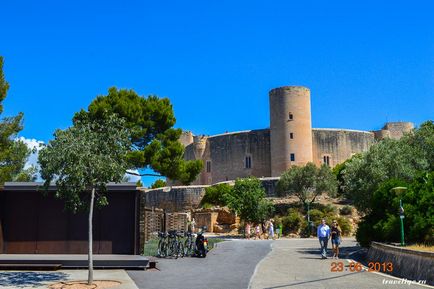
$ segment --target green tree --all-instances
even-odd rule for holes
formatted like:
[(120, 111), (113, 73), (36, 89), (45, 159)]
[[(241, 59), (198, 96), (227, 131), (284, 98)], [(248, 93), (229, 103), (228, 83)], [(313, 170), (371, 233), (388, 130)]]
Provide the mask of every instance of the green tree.
[(225, 198), (228, 206), (233, 212), (237, 213), (241, 220), (257, 223), (262, 222), (272, 215), (274, 208), (271, 202), (265, 198), (265, 191), (259, 179), (251, 177), (253, 178), (237, 179), (232, 190), (229, 191)]
[(233, 187), (227, 184), (219, 184), (205, 188), (205, 194), (201, 201), (201, 206), (204, 207), (216, 206), (220, 206), (222, 207), (227, 205), (227, 195), (231, 194)]
[(39, 158), (41, 176), (44, 180), (44, 186), (47, 191), (51, 182), (55, 181), (57, 188), (55, 196), (64, 200), (66, 208), (74, 212), (87, 208), (89, 212), (88, 224), (89, 228), (89, 246), (88, 250), (89, 266), (88, 284), (93, 284), (92, 225), (94, 203), (98, 206), (103, 206), (108, 204), (105, 194), (106, 190), (106, 184), (110, 182), (121, 182), (127, 168), (126, 155), (130, 146), (129, 133), (124, 127), (124, 120), (112, 115), (97, 121), (85, 121), (77, 120), (72, 127), (65, 130), (57, 130), (54, 135), (54, 139), (49, 142), (47, 146), (40, 151)]
[(371, 146), (367, 152), (354, 156), (350, 161), (346, 163), (345, 168), (342, 172), (343, 178), (342, 188), (346, 197), (353, 200), (354, 204), (358, 210), (364, 213), (369, 213), (372, 195), (378, 188), (381, 183), (393, 178), (405, 181), (410, 181), (421, 171), (428, 171), (432, 170), (433, 163), (434, 139), (434, 126), (431, 121), (422, 124), (420, 128), (398, 140), (389, 139), (385, 139)]
[[(34, 179), (34, 167), (24, 171), (24, 166), (28, 157), (31, 152), (23, 141), (16, 140), (17, 135), (23, 128), (22, 122), (24, 114), (20, 113), (16, 116), (12, 117), (5, 117), (0, 120), (0, 185), (7, 181), (30, 181)], [(5, 79), (3, 71), (3, 57), (0, 56), (0, 115), (2, 114), (3, 110), (2, 102), (6, 97), (9, 86), (8, 82)]]
[(154, 189), (164, 187), (167, 185), (165, 181), (161, 179), (156, 180), (151, 186), (151, 189)]
[[(100, 119), (114, 113), (125, 120), (125, 124), (130, 132), (131, 147), (127, 157), (130, 169), (151, 169), (158, 173), (157, 176), (164, 176), (173, 180), (177, 180), (184, 184), (188, 184), (192, 182), (200, 172), (203, 166), (202, 161), (185, 161), (183, 157), (184, 151), (183, 145), (178, 140), (183, 130), (173, 128), (176, 121), (170, 101), (166, 98), (159, 98), (153, 95), (146, 98), (140, 96), (132, 90), (118, 89), (111, 87), (106, 96), (98, 96), (89, 106), (87, 112), (83, 110), (75, 115), (74, 120), (87, 119)], [(144, 174), (141, 176), (148, 175), (154, 175), (152, 174)]]
[(277, 185), (277, 192), (282, 196), (297, 196), (301, 202), (306, 205), (314, 203), (316, 198), (323, 193), (327, 193), (332, 196), (335, 195), (337, 188), (337, 183), (336, 178), (328, 166), (323, 165), (319, 168), (312, 163), (308, 163), (304, 166), (293, 166), (282, 174)]
[[(364, 216), (357, 230), (356, 237), (359, 243), (363, 246), (368, 246), (371, 241), (377, 241), (398, 242), (400, 239), (400, 223), (399, 212), (400, 200), (402, 200), (404, 210), (405, 220), (404, 218), (406, 244), (408, 242), (434, 244), (434, 172), (430, 173), (420, 173), (412, 182), (405, 182), (401, 180), (393, 179), (382, 182), (372, 196), (370, 203), (371, 210), (368, 214)], [(398, 194), (391, 189), (395, 187), (407, 187), (407, 190), (400, 194)]]

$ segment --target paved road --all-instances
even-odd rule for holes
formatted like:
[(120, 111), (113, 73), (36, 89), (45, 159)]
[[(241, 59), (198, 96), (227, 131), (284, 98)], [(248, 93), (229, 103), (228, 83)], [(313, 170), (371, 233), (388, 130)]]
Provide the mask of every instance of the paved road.
[[(383, 284), (383, 280), (396, 282), (400, 280), (393, 277), (367, 272), (350, 272), (347, 265), (343, 272), (331, 272), (331, 262), (341, 261), (348, 265), (346, 259), (334, 260), (330, 259), (321, 260), (319, 254), (319, 242), (315, 239), (286, 239), (274, 241), (234, 240), (221, 243), (204, 259), (196, 258), (187, 258), (175, 260), (161, 259), (158, 265), (161, 271), (128, 271), (129, 275), (136, 283), (139, 288), (166, 289), (262, 289), (305, 288), (326, 289), (371, 289), (376, 288), (405, 289), (423, 289), (424, 287), (416, 285)], [(354, 240), (345, 239), (342, 245), (342, 254), (343, 258), (359, 249)]]
[(216, 244), (218, 246), (211, 251), (206, 258), (182, 258), (176, 260), (164, 259), (157, 259), (159, 263), (157, 266), (161, 271), (150, 270), (148, 271), (128, 271), (129, 276), (132, 278), (140, 289), (201, 289), (234, 289), (241, 288), (246, 289), (253, 274), (256, 266), (271, 250), (271, 241), (258, 241), (234, 240)]
[[(421, 289), (425, 287), (415, 285), (383, 284), (383, 280), (400, 281), (392, 277), (364, 271), (362, 272), (350, 272), (349, 268), (345, 266), (343, 272), (331, 272), (331, 262), (342, 261), (346, 265), (350, 264), (345, 259), (335, 260), (331, 259), (323, 260), (319, 258), (318, 241), (313, 239), (292, 239), (290, 240), (278, 240), (273, 242), (272, 247), (272, 252), (260, 262), (250, 284), (250, 289), (280, 289), (289, 288), (293, 289), (297, 288), (334, 289), (363, 289), (382, 288), (401, 289), (405, 288), (410, 289), (416, 288)], [(357, 249), (355, 241), (347, 239), (343, 243), (343, 256)]]

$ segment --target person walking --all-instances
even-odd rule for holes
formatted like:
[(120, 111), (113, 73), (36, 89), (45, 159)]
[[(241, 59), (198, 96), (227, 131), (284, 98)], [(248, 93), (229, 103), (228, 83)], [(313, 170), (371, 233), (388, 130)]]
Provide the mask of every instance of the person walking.
[(318, 236), (321, 248), (321, 251), (322, 259), (327, 259), (327, 248), (328, 240), (330, 236), (330, 227), (326, 224), (326, 220), (324, 219), (322, 219), (321, 224), (318, 226), (317, 231), (317, 236)]
[(260, 232), (260, 226), (258, 223), (255, 228), (255, 241), (257, 238), (261, 239)]
[(194, 218), (192, 218), (191, 225), (191, 229), (192, 233), (195, 233), (195, 230), (196, 222)]
[(250, 239), (251, 228), (251, 224), (250, 222), (246, 222), (245, 229), (245, 236), (249, 241)]
[(338, 259), (339, 257), (339, 246), (341, 242), (341, 235), (342, 231), (338, 224), (336, 220), (333, 220), (332, 224), (330, 237), (332, 245), (333, 255), (333, 259)]
[(271, 238), (272, 240), (276, 239), (274, 237), (274, 223), (273, 225), (274, 220), (272, 219), (270, 219), (268, 227), (268, 238), (272, 237)]

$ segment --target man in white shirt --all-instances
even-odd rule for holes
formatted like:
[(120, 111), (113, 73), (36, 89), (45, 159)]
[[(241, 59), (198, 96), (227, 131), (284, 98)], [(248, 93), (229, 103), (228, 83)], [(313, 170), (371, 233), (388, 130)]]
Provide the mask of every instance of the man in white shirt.
[(330, 234), (330, 229), (328, 225), (326, 224), (326, 220), (324, 219), (322, 219), (322, 221), (320, 225), (318, 226), (317, 231), (317, 236), (318, 236), (321, 248), (321, 254), (323, 259), (326, 259), (327, 257), (327, 247), (328, 241)]

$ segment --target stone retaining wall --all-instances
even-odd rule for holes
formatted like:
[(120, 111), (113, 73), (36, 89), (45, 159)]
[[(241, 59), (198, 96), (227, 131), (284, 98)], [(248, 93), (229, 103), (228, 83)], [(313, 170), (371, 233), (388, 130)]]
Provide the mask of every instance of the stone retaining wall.
[(199, 206), (200, 202), (204, 195), (206, 186), (175, 186), (171, 187), (167, 187), (142, 191), (141, 198), (143, 198), (146, 207), (153, 207), (166, 210), (168, 212), (177, 212), (188, 211), (196, 208)]
[(424, 252), (412, 250), (390, 245), (374, 242), (373, 242), (368, 252), (367, 257), (368, 262), (391, 262), (393, 265), (393, 270), (392, 275), (399, 277), (417, 281), (422, 280), (426, 280), (426, 284), (434, 285), (434, 252)]

